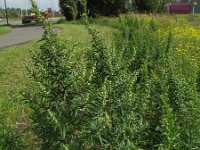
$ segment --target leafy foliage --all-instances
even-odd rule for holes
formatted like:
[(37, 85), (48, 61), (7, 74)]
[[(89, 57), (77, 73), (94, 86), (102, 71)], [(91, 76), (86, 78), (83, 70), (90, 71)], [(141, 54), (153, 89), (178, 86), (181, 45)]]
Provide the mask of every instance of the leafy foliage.
[(21, 135), (12, 129), (10, 129), (4, 126), (0, 125), (0, 149), (5, 150), (22, 150), (26, 147), (25, 146), (22, 141), (21, 136)]
[(126, 1), (124, 0), (94, 0), (96, 1), (92, 0), (88, 0), (88, 2), (87, 7), (89, 11), (89, 16), (95, 17), (96, 16), (119, 16), (120, 13), (122, 13), (126, 11), (125, 7)]
[(60, 0), (59, 3), (60, 6), (62, 10), (63, 15), (65, 16), (66, 20), (73, 20), (81, 17), (82, 14), (86, 13), (86, 7), (87, 3), (86, 0)]
[[(11, 18), (20, 18), (21, 16), (21, 11), (18, 7), (17, 9), (13, 8), (7, 8), (8, 17)], [(0, 18), (6, 18), (5, 15), (5, 10), (2, 8), (0, 8)]]
[(171, 2), (171, 0), (133, 0), (133, 4), (139, 12), (148, 12), (146, 13), (160, 12), (164, 11), (164, 9), (165, 5), (169, 2)]
[(198, 73), (197, 82), (198, 88), (197, 89), (200, 94), (200, 72)]
[[(98, 36), (98, 32), (86, 24), (88, 31), (92, 39), (89, 48), (78, 49), (75, 45), (70, 48), (67, 45), (68, 43), (59, 39), (45, 19), (40, 16), (39, 19), (43, 22), (45, 31), (42, 39), (40, 49), (32, 53), (33, 68), (30, 68), (31, 76), (35, 81), (33, 86), (25, 96), (28, 103), (32, 110), (33, 129), (43, 142), (40, 148), (44, 149), (125, 149), (200, 149), (199, 116), (199, 96), (197, 92), (196, 83), (186, 78), (176, 63), (178, 55), (173, 50), (175, 46), (173, 40), (173, 36), (170, 32), (166, 37), (159, 37), (157, 34), (157, 25), (153, 20), (149, 22), (132, 18), (127, 18), (121, 22), (112, 47), (107, 47), (103, 39)], [(31, 3), (39, 16), (38, 10), (33, 0)]]
[(66, 19), (66, 20), (70, 20), (79, 19), (83, 13), (88, 13), (88, 15), (93, 17), (100, 16), (119, 16), (120, 13), (125, 12), (127, 11), (126, 4), (127, 2), (123, 0), (84, 0), (60, 0), (60, 6)]

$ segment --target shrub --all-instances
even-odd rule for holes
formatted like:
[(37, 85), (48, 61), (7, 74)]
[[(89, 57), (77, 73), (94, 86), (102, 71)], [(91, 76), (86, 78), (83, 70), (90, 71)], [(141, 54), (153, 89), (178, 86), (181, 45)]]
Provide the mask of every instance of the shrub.
[[(132, 103), (131, 99), (134, 99), (132, 92), (132, 88), (134, 81), (134, 74), (128, 74), (127, 68), (121, 69), (124, 67), (117, 63), (119, 59), (116, 54), (112, 57), (108, 49), (105, 45), (102, 39), (97, 36), (97, 32), (87, 27), (92, 37), (91, 48), (82, 52), (75, 47), (73, 48), (68, 48), (64, 42), (59, 40), (49, 27), (43, 22), (45, 25), (45, 33), (42, 40), (42, 44), (39, 51), (34, 53), (32, 58), (35, 67), (31, 69), (31, 75), (35, 81), (35, 85), (31, 92), (27, 92), (26, 97), (28, 103), (33, 110), (32, 116), (33, 122), (33, 127), (39, 138), (43, 140), (42, 149), (62, 149), (66, 148), (85, 149), (87, 148), (92, 149), (114, 149), (119, 146), (122, 148), (134, 147), (133, 141), (130, 139), (134, 138), (134, 131), (136, 127), (135, 119), (134, 119)], [(128, 139), (124, 138), (127, 134)]]
[[(25, 96), (28, 103), (32, 110), (33, 129), (42, 140), (41, 149), (145, 149), (199, 149), (200, 134), (199, 133), (199, 96), (196, 91), (196, 84), (192, 81), (187, 80), (181, 72), (181, 68), (176, 65), (176, 53), (172, 52), (174, 48), (173, 37), (171, 33), (165, 38), (159, 37), (156, 32), (157, 26), (153, 21), (149, 22), (132, 18), (126, 18), (121, 24), (113, 46), (108, 48), (105, 44), (103, 39), (99, 38), (97, 31), (86, 25), (88, 31), (92, 38), (90, 47), (79, 49), (75, 45), (70, 48), (65, 41), (60, 40), (46, 21), (39, 17), (43, 23), (45, 31), (41, 43), (40, 49), (32, 54), (33, 66), (30, 70), (31, 76), (35, 82), (33, 86)], [(32, 0), (32, 4), (38, 14), (37, 6)]]
[(73, 20), (81, 17), (82, 14), (86, 13), (86, 0), (60, 0), (59, 3), (60, 6), (63, 14), (65, 16), (66, 20)]

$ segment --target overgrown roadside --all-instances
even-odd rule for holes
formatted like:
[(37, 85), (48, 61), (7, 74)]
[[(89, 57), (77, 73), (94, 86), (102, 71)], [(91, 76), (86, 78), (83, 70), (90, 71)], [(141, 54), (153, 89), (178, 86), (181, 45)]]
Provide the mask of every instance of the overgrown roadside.
[[(30, 81), (28, 77), (26, 67), (30, 62), (30, 50), (34, 51), (34, 50), (38, 48), (37, 41), (33, 41), (35, 42), (30, 42), (25, 44), (11, 47), (7, 48), (0, 48), (0, 111), (1, 109), (0, 116), (0, 122), (4, 124), (9, 130), (13, 130), (22, 134), (23, 134), (22, 139), (27, 147), (26, 149), (36, 149), (37, 145), (37, 140), (34, 140), (35, 138), (34, 134), (29, 131), (28, 127), (29, 120), (28, 118), (29, 112), (26, 105), (21, 101), (22, 98), (21, 91), (26, 88), (27, 85)], [(62, 28), (59, 34), (60, 38), (65, 39), (71, 39), (73, 44), (78, 43), (78, 47), (83, 47), (87, 46), (87, 43), (91, 40), (89, 35), (88, 35), (84, 25), (70, 24), (62, 24), (57, 26)], [(113, 28), (97, 25), (93, 27), (100, 29), (102, 37), (107, 37), (110, 44), (112, 38)], [(0, 134), (0, 139), (5, 137), (2, 138)], [(18, 139), (13, 139), (16, 140)]]

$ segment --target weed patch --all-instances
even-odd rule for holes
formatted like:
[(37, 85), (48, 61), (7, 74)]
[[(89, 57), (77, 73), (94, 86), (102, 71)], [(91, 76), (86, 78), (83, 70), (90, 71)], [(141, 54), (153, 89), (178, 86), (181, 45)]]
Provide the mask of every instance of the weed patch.
[[(118, 26), (119, 32), (115, 34), (115, 39), (112, 47), (107, 46), (96, 30), (92, 29), (89, 25), (86, 25), (88, 32), (92, 38), (89, 46), (78, 48), (76, 44), (67, 46), (68, 42), (59, 39), (50, 26), (44, 19), (40, 18), (45, 27), (45, 32), (41, 41), (40, 49), (32, 54), (33, 67), (30, 68), (30, 74), (34, 82), (24, 96), (29, 106), (32, 110), (31, 118), (33, 122), (32, 126), (34, 131), (42, 141), (41, 145), (42, 149), (192, 149), (200, 147), (199, 119), (199, 96), (197, 88), (196, 80), (191, 80), (186, 75), (178, 62), (181, 58), (175, 50), (177, 37), (170, 30), (163, 36), (158, 36), (158, 31), (160, 27), (154, 20), (150, 21), (142, 20), (135, 18), (125, 17)], [(32, 0), (32, 3), (38, 15), (37, 7)]]

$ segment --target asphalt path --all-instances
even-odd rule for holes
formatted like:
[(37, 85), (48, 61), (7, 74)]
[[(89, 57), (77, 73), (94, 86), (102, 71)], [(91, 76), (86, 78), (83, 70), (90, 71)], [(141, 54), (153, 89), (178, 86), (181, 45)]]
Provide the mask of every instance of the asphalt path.
[[(21, 20), (18, 20), (14, 21), (8, 23), (11, 25), (22, 25), (22, 21)], [(2, 20), (4, 21), (0, 21), (0, 25), (7, 25), (7, 24), (6, 20)]]
[(43, 28), (40, 26), (35, 26), (33, 27), (25, 27), (13, 28), (11, 32), (9, 33), (5, 33), (7, 34), (0, 35), (0, 48), (3, 48), (12, 46), (25, 43), (33, 40), (41, 38), (43, 33)]

